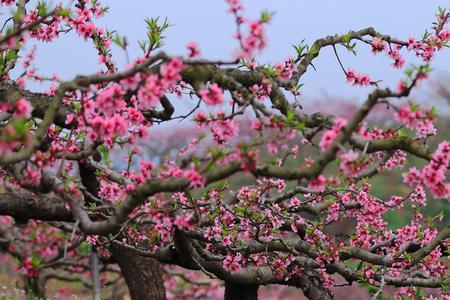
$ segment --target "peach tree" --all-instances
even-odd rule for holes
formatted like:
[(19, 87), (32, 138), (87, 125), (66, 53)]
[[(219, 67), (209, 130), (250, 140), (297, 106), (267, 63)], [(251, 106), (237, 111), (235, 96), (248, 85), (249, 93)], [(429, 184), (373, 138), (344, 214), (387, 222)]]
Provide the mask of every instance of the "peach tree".
[[(45, 283), (50, 279), (81, 282), (93, 291), (94, 299), (100, 299), (101, 286), (114, 285), (124, 278), (133, 299), (167, 299), (221, 298), (230, 299), (257, 299), (259, 286), (276, 285), (297, 287), (308, 299), (332, 299), (335, 287), (360, 283), (369, 286), (373, 299), (381, 297), (384, 288), (393, 287), (397, 299), (450, 299), (448, 261), (450, 226), (444, 215), (428, 216), (422, 210), (434, 202), (450, 200), (450, 182), (446, 180), (450, 159), (450, 141), (436, 139), (436, 109), (416, 105), (408, 97), (415, 86), (428, 77), (433, 59), (449, 43), (450, 31), (446, 26), (450, 17), (446, 10), (439, 9), (434, 22), (424, 35), (402, 39), (382, 33), (371, 27), (321, 38), (309, 45), (303, 42), (296, 45), (291, 57), (277, 64), (258, 63), (255, 57), (267, 46), (266, 29), (272, 19), (272, 13), (262, 12), (259, 19), (246, 19), (240, 0), (227, 0), (229, 12), (235, 19), (237, 49), (224, 60), (207, 60), (195, 42), (186, 45), (185, 57), (173, 56), (163, 51), (164, 32), (171, 24), (158, 18), (146, 19), (147, 35), (139, 45), (142, 51), (137, 57), (129, 57), (129, 40), (96, 24), (109, 9), (96, 0), (78, 0), (61, 4), (20, 0), (0, 0), (4, 10), (9, 12), (0, 33), (0, 232), (1, 250), (16, 258), (29, 297), (45, 297)], [(303, 77), (326, 48), (332, 49), (343, 80), (356, 88), (363, 86), (372, 88), (364, 103), (347, 119), (320, 111), (310, 114), (303, 111), (301, 90)], [(97, 73), (77, 76), (72, 80), (62, 81), (57, 69), (53, 75), (40, 74), (35, 62), (35, 42), (51, 43), (65, 35), (83, 39), (97, 49), (99, 65)], [(365, 47), (375, 55), (387, 55), (394, 68), (404, 70), (404, 76), (395, 87), (384, 86), (383, 82), (345, 65), (338, 51), (365, 51)], [(403, 174), (404, 193), (381, 198), (371, 186), (378, 175)], [(375, 106), (387, 106), (396, 116), (388, 126), (377, 127), (366, 120)], [(405, 206), (412, 207), (408, 225), (392, 229), (384, 214), (402, 211)], [(149, 157), (145, 143), (151, 142), (158, 146), (168, 138), (175, 138), (171, 152)], [(337, 235), (326, 229), (346, 219), (355, 220), (349, 232)], [(125, 65), (119, 65), (110, 51), (114, 46), (123, 51), (130, 61)], [(415, 53), (420, 64), (405, 67), (405, 52)], [(46, 91), (33, 91), (28, 87), (39, 85), (46, 86)], [(188, 111), (180, 106), (181, 101), (191, 106)]]

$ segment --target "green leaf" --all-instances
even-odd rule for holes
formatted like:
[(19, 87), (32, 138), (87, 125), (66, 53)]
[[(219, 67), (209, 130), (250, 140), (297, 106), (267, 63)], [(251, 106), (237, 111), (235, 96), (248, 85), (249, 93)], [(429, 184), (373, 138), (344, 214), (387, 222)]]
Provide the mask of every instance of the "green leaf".
[(407, 77), (411, 79), (413, 74), (413, 69), (411, 68), (406, 68), (404, 72)]
[(90, 245), (85, 241), (84, 241), (80, 243), (79, 248), (81, 253), (79, 254), (83, 255), (87, 255), (89, 253), (90, 249)]
[(20, 120), (15, 120), (13, 123), (13, 127), (15, 130), (17, 138), (18, 137), (20, 137), (24, 135), (27, 131), (27, 120), (25, 119), (18, 119)]
[(17, 51), (11, 50), (13, 51), (7, 51), (5, 55), (5, 59), (8, 61), (16, 60), (18, 58), (18, 54)]
[(41, 265), (41, 261), (37, 255), (35, 254), (33, 254), (31, 260), (32, 266), (36, 267), (34, 268), (39, 268)]
[(104, 145), (100, 145), (98, 148), (99, 151), (102, 155), (103, 161), (104, 159), (105, 164), (109, 164), (110, 160), (110, 154), (109, 152)]
[(138, 44), (140, 48), (143, 52), (146, 52), (147, 50), (147, 42), (145, 41), (138, 41)]
[(351, 37), (351, 32), (348, 32), (347, 34), (342, 37), (342, 39), (345, 44), (349, 44)]
[(72, 108), (76, 111), (80, 111), (81, 109), (81, 103), (79, 102), (73, 102), (72, 104)]
[(430, 111), (430, 115), (431, 117), (435, 117), (436, 116), (438, 111), (436, 107), (434, 106), (433, 106)]
[(420, 104), (415, 104), (411, 102), (409, 102), (409, 106), (412, 111), (415, 112), (419, 110), (420, 106)]
[(275, 14), (275, 12), (263, 11), (261, 13), (260, 20), (262, 23), (266, 23), (270, 22), (270, 21)]
[(304, 50), (308, 48), (307, 47), (305, 44), (305, 40), (303, 39), (300, 43), (299, 45), (292, 45), (294, 49), (295, 49), (297, 53), (297, 57), (295, 61), (296, 64), (301, 58), (302, 58), (304, 54)]
[(305, 123), (302, 121), (298, 121), (296, 125), (296, 129), (299, 131), (303, 131), (306, 127)]
[(40, 16), (42, 17), (47, 15), (48, 13), (48, 9), (46, 3), (42, 2), (39, 2), (37, 7), (39, 15)]
[(115, 44), (122, 48), (125, 48), (125, 38), (120, 37), (118, 34), (115, 34), (115, 35), (112, 40)]
[(293, 111), (289, 110), (286, 115), (286, 122), (290, 122), (294, 121), (296, 116), (295, 115)]
[(71, 15), (71, 10), (69, 9), (63, 8), (61, 8), (56, 11), (56, 15), (60, 17), (67, 17)]
[(314, 57), (318, 55), (319, 51), (317, 48), (315, 44), (313, 44), (311, 48), (310, 50), (309, 48), (308, 55), (309, 56), (310, 56)]

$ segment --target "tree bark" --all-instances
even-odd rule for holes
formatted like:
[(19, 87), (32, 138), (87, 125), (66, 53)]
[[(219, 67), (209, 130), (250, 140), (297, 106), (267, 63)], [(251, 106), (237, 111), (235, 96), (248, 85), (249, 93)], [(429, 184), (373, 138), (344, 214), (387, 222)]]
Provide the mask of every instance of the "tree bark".
[[(118, 245), (112, 244), (110, 249), (114, 260), (119, 266), (122, 274), (129, 289), (132, 300), (166, 300), (166, 296), (163, 278), (162, 277), (162, 269), (160, 263), (154, 259), (140, 256), (125, 248)], [(96, 170), (93, 166), (84, 162), (78, 162), (81, 179), (83, 184), (91, 194), (98, 196), (100, 185), (98, 179), (95, 174)]]
[(26, 275), (22, 278), (24, 278), (24, 288), (27, 300), (38, 300), (45, 299), (45, 283), (38, 277), (34, 277), (30, 278)]
[(303, 293), (308, 299), (313, 300), (330, 300), (334, 299), (334, 296), (330, 289), (324, 286), (323, 280), (321, 276), (317, 271), (309, 269), (305, 269), (302, 275), (293, 278), (288, 283), (294, 283), (291, 285), (302, 288)]
[(93, 300), (101, 300), (101, 287), (100, 283), (99, 264), (97, 254), (93, 249), (91, 249), (90, 260), (91, 272), (92, 284)]
[(130, 292), (131, 298), (133, 300), (165, 300), (166, 296), (164, 284), (162, 277), (162, 269), (160, 263), (154, 259), (140, 256), (124, 248), (114, 244), (111, 248), (113, 257), (120, 267)]
[(224, 300), (257, 300), (258, 298), (258, 285), (243, 285), (230, 282), (226, 282), (225, 285), (225, 293)]

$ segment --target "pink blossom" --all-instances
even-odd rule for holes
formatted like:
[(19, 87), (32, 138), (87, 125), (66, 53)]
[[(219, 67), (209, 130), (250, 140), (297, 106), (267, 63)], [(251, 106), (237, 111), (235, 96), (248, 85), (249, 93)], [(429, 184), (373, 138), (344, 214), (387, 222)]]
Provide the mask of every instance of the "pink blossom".
[(115, 84), (107, 88), (99, 93), (96, 100), (98, 106), (100, 110), (104, 112), (106, 116), (111, 116), (117, 111), (119, 111), (125, 108), (126, 104), (123, 98), (124, 93), (120, 85)]
[(427, 197), (425, 191), (422, 186), (422, 184), (418, 184), (415, 189), (413, 193), (410, 196), (411, 201), (416, 203), (420, 205), (420, 206), (424, 206), (427, 199)]
[(206, 183), (205, 178), (201, 176), (198, 172), (193, 169), (191, 169), (184, 172), (184, 176), (190, 180), (189, 186), (192, 187), (204, 187)]
[(340, 170), (344, 173), (351, 177), (355, 177), (358, 176), (366, 169), (367, 165), (363, 161), (359, 159), (359, 155), (356, 151), (351, 150), (339, 156), (341, 159)]
[(347, 122), (344, 118), (340, 118), (335, 121), (335, 122), (334, 126), (329, 130), (325, 131), (319, 143), (320, 148), (324, 151), (325, 150), (330, 146), (337, 136), (338, 135), (341, 128), (345, 126)]
[(422, 173), (422, 178), (423, 182), (430, 190), (435, 197), (441, 197), (450, 198), (450, 183), (445, 183), (446, 177), (445, 172), (449, 165), (450, 159), (450, 142), (444, 141), (439, 144), (437, 151), (433, 155), (433, 159), (423, 168)]
[(127, 125), (124, 119), (120, 115), (116, 114), (111, 118), (105, 119), (101, 117), (97, 116), (90, 120), (90, 126), (88, 129), (88, 135), (91, 140), (95, 140), (100, 137), (104, 139), (112, 139), (117, 136), (124, 135), (127, 131)]
[(218, 120), (214, 122), (211, 131), (213, 134), (214, 140), (216, 144), (221, 145), (229, 141), (232, 137), (237, 135), (239, 131), (239, 127), (237, 125), (234, 120), (230, 120), (229, 119), (225, 120)]
[(119, 198), (121, 193), (121, 189), (119, 185), (115, 182), (109, 183), (103, 182), (102, 180), (101, 185), (99, 192), (99, 197), (108, 201), (112, 202), (116, 202)]
[(261, 84), (262, 85), (255, 84), (250, 87), (250, 90), (257, 96), (259, 100), (263, 100), (269, 96), (272, 90), (272, 85), (268, 80), (264, 80)]
[(189, 51), (188, 56), (192, 58), (198, 57), (200, 54), (200, 49), (199, 51), (197, 43), (193, 42), (190, 43), (186, 45), (186, 46), (188, 50)]
[(229, 237), (231, 236), (224, 236), (222, 239), (222, 244), (225, 246), (231, 246), (232, 242), (231, 238)]
[(85, 23), (79, 24), (76, 28), (77, 33), (81, 36), (86, 40), (94, 34), (94, 32), (95, 28), (93, 23), (89, 22)]
[(151, 74), (146, 80), (144, 85), (139, 89), (138, 94), (138, 99), (139, 107), (148, 109), (155, 106), (160, 103), (160, 98), (164, 95), (164, 91), (160, 83), (157, 75)]
[(97, 235), (87, 235), (86, 240), (87, 243), (91, 245), (96, 245), (99, 241), (99, 236)]
[(370, 84), (370, 79), (368, 75), (357, 74), (353, 69), (348, 69), (346, 73), (346, 78), (347, 82), (351, 83), (354, 85), (366, 85)]
[(298, 198), (294, 197), (290, 200), (289, 204), (291, 207), (295, 207), (299, 205), (300, 205), (301, 201)]
[[(226, 1), (230, 7), (230, 12), (234, 12), (234, 13), (242, 9), (242, 5), (240, 0), (226, 0)], [(7, 1), (13, 1), (11, 0), (4, 0)]]
[(370, 75), (364, 74), (358, 74), (352, 69), (348, 69), (346, 72), (346, 78), (347, 82), (351, 83), (356, 86), (361, 86), (376, 85), (376, 83), (372, 82), (372, 81), (369, 76)]
[(186, 218), (186, 216), (177, 215), (173, 223), (177, 228), (182, 230), (185, 229), (192, 229), (192, 226)]
[(234, 255), (230, 253), (225, 257), (225, 258), (223, 262), (223, 266), (225, 270), (232, 272), (236, 272), (240, 270), (242, 268), (243, 258), (241, 253), (238, 253)]
[(3, 5), (11, 5), (15, 3), (16, 3), (17, 0), (1, 0), (0, 4), (1, 3)]
[(203, 89), (198, 92), (204, 102), (210, 105), (215, 105), (222, 104), (223, 100), (222, 96), (223, 92), (223, 90), (215, 83), (214, 83), (210, 85), (208, 89)]
[(162, 65), (160, 69), (161, 77), (161, 85), (165, 87), (166, 88), (173, 87), (174, 85), (175, 84), (181, 80), (181, 76), (180, 73), (184, 68), (185, 67), (183, 61), (177, 58), (173, 58), (170, 62)]
[(401, 55), (399, 50), (399, 46), (397, 45), (395, 45), (391, 46), (391, 51), (388, 51), (389, 58), (390, 56), (394, 61), (391, 65), (395, 68), (401, 68), (404, 66), (405, 60)]
[(432, 228), (428, 227), (423, 231), (423, 237), (421, 240), (421, 246), (423, 247), (429, 244), (431, 240), (433, 240), (436, 236), (438, 234), (438, 230), (436, 228), (430, 229)]
[(267, 144), (268, 154), (272, 156), (273, 156), (277, 154), (278, 150), (278, 146), (274, 143), (269, 143)]
[(372, 48), (372, 52), (375, 54), (379, 52), (381, 52), (385, 50), (386, 48), (386, 43), (382, 40), (379, 38), (375, 37), (371, 42)]
[(15, 106), (14, 117), (17, 118), (30, 118), (31, 116), (32, 107), (29, 101), (28, 101), (23, 98), (21, 98), (16, 102)]
[(424, 120), (416, 123), (415, 129), (417, 130), (417, 137), (422, 139), (431, 136), (436, 135), (437, 131), (433, 124), (430, 120), (426, 119)]

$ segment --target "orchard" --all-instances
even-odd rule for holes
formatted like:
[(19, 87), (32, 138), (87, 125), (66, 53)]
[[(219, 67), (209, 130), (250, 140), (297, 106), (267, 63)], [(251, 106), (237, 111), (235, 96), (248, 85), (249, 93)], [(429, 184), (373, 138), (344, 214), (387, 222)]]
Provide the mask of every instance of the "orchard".
[[(344, 33), (333, 33), (310, 43), (299, 41), (292, 49), (292, 55), (277, 63), (261, 62), (257, 59), (271, 41), (267, 32), (277, 15), (264, 10), (257, 19), (249, 17), (241, 0), (226, 0), (234, 35), (235, 48), (221, 60), (207, 59), (196, 41), (186, 44), (184, 56), (173, 55), (163, 49), (170, 20), (155, 16), (141, 21), (147, 32), (139, 43), (140, 55), (130, 53), (130, 40), (120, 34), (120, 28), (108, 29), (98, 24), (110, 9), (98, 0), (53, 1), (1, 0), (3, 25), (0, 34), (0, 249), (21, 279), (19, 287), (27, 299), (52, 299), (48, 283), (88, 290), (87, 299), (122, 299), (117, 290), (126, 290), (132, 300), (193, 299), (334, 299), (340, 288), (364, 290), (361, 299), (450, 299), (450, 221), (447, 215), (450, 196), (450, 141), (438, 131), (441, 113), (436, 107), (416, 104), (410, 94), (431, 75), (435, 57), (448, 50), (450, 13), (442, 7), (429, 15), (429, 27), (402, 38), (371, 28), (350, 28)], [(347, 116), (334, 115), (331, 110), (305, 110), (303, 76), (315, 70), (315, 63), (331, 52), (342, 84), (370, 90), (364, 101)], [(42, 74), (36, 62), (36, 43), (51, 44), (68, 35), (95, 48), (98, 71), (61, 81), (64, 68), (53, 70), (53, 74)], [(341, 56), (349, 52), (357, 56), (364, 51), (389, 59), (393, 72), (401, 70), (402, 77), (395, 86), (386, 85), (382, 78), (372, 78), (368, 70), (352, 68), (352, 61)], [(381, 195), (374, 187), (384, 177), (396, 178), (401, 192)], [(371, 121), (371, 116), (381, 109), (392, 117), (381, 125)], [(406, 215), (408, 222), (397, 226), (386, 215)], [(428, 213), (437, 203), (446, 208), (443, 213)], [(118, 52), (127, 57), (127, 64), (119, 63), (113, 54)]]

